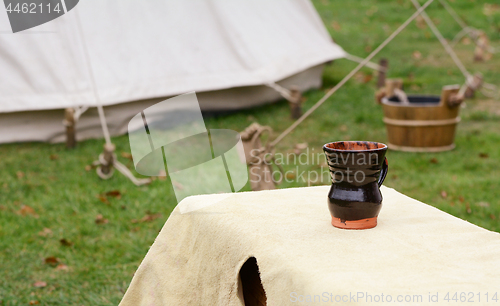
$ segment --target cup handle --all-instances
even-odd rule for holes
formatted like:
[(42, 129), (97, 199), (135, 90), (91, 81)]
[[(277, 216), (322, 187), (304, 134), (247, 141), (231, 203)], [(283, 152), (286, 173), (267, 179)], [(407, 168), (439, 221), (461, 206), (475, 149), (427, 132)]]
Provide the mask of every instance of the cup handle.
[(386, 177), (388, 170), (388, 162), (386, 157), (383, 162), (382, 167), (378, 181), (378, 186), (381, 187)]

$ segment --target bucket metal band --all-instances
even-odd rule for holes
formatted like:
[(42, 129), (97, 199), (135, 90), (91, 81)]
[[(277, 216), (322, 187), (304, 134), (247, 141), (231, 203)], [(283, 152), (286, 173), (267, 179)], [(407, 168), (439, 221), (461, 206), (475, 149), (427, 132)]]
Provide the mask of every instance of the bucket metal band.
[(398, 151), (409, 152), (429, 152), (431, 153), (436, 152), (440, 152), (452, 150), (455, 148), (455, 144), (447, 145), (448, 146), (430, 147), (419, 147), (403, 146), (395, 145), (390, 143), (386, 144), (388, 145), (389, 149)]
[(384, 117), (383, 119), (384, 123), (391, 125), (398, 126), (414, 126), (412, 127), (421, 126), (439, 126), (456, 124), (460, 122), (462, 118), (458, 117), (449, 119), (437, 120), (401, 120), (389, 118)]

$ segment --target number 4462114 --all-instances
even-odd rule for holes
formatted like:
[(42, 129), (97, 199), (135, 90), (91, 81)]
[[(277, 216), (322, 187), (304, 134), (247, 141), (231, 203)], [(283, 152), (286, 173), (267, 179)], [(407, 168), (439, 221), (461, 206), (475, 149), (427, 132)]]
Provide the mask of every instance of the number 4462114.
[(444, 300), (448, 302), (481, 302), (481, 300), (484, 302), (498, 302), (499, 300), (496, 292), (492, 294), (487, 293), (489, 292), (484, 293), (478, 292), (477, 293), (471, 292), (456, 292), (452, 294), (451, 295), (449, 292), (445, 295)]
[(30, 14), (37, 13), (50, 13), (54, 12), (59, 13), (61, 12), (60, 3), (56, 3), (55, 5), (51, 5), (51, 3), (45, 4), (45, 5), (41, 3), (40, 4), (32, 3), (18, 3), (14, 5), (11, 4), (13, 3), (9, 3), (6, 8), (7, 12), (10, 13), (26, 13)]

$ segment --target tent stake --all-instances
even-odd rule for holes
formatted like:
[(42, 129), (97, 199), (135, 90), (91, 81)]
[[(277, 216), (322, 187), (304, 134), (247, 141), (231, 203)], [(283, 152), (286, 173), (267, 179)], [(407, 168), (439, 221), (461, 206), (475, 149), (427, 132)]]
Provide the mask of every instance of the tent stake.
[(66, 108), (65, 110), (65, 114), (63, 124), (65, 125), (66, 129), (66, 147), (70, 149), (75, 148), (76, 146), (75, 124), (76, 123), (75, 116), (75, 112), (74, 108)]

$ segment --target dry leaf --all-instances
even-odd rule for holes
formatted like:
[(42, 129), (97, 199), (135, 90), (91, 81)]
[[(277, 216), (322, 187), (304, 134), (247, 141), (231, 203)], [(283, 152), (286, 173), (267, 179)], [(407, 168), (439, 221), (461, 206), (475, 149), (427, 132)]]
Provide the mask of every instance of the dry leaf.
[(412, 53), (413, 57), (414, 58), (418, 60), (419, 58), (420, 60), (422, 56), (421, 52), (417, 51), (415, 51)]
[(493, 214), (490, 214), (490, 219), (495, 220), (496, 218), (497, 217)]
[(416, 22), (417, 27), (421, 29), (423, 29), (427, 27), (427, 25), (424, 18), (420, 15), (418, 15), (415, 20)]
[(106, 194), (105, 195), (109, 197), (114, 197), (118, 199), (121, 199), (121, 192), (118, 190), (111, 190), (113, 191), (106, 192)]
[(68, 269), (69, 269), (67, 265), (63, 264), (59, 264), (56, 268), (56, 270), (61, 271), (68, 271)]
[(38, 288), (42, 288), (47, 286), (47, 283), (43, 281), (38, 281), (34, 283), (33, 282), (33, 287)]
[(296, 175), (295, 174), (291, 172), (287, 172), (285, 176), (287, 180), (288, 179), (290, 180), (295, 179)]
[(446, 197), (447, 199), (447, 195), (448, 196), (446, 191), (442, 190), (444, 191), (441, 191), (441, 197), (445, 199)]
[(18, 179), (20, 179), (24, 178), (25, 175), (24, 172), (20, 171), (19, 170), (16, 174)]
[(51, 265), (55, 266), (56, 265), (59, 263), (59, 259), (53, 256), (51, 256), (44, 259), (45, 264)]
[(34, 210), (34, 209), (26, 205), (22, 205), (21, 208), (17, 213), (23, 216), (30, 215), (32, 215), (37, 216), (37, 215)]
[(483, 207), (488, 207), (491, 205), (487, 202), (485, 202), (481, 201), (481, 202), (476, 203), (476, 206)]
[(40, 304), (38, 300), (31, 300), (29, 303), (29, 305), (39, 305)]
[(437, 158), (432, 158), (431, 160), (430, 158), (430, 163), (437, 164), (438, 162)]
[(161, 217), (161, 213), (153, 214), (148, 212), (144, 217), (139, 220), (135, 219), (134, 219), (130, 222), (134, 223), (138, 223), (140, 222), (142, 223), (146, 222), (150, 222)]
[(336, 31), (340, 31), (341, 30), (341, 26), (340, 25), (337, 21), (333, 21), (331, 24), (332, 28)]
[(459, 197), (459, 201), (463, 203), (464, 202), (464, 198), (465, 197), (461, 196)]
[(175, 181), (172, 181), (172, 183), (174, 186), (175, 187), (180, 190), (183, 190), (184, 188), (185, 187), (181, 184)]
[(96, 216), (95, 223), (98, 224), (106, 224), (110, 221), (109, 220), (104, 218), (101, 213)]
[(499, 4), (495, 4), (485, 3), (483, 6), (483, 14), (487, 16), (491, 16), (495, 14), (500, 13), (500, 6)]
[(73, 244), (73, 243), (64, 238), (63, 238), (59, 240), (62, 246), (72, 246)]
[(101, 194), (100, 195), (99, 193), (98, 198), (101, 202), (105, 204), (109, 204), (109, 202), (106, 196), (105, 196)]
[(485, 153), (480, 153), (479, 156), (481, 158), (488, 158), (489, 156), (489, 154)]
[(366, 47), (364, 48), (367, 53), (372, 51), (372, 46), (370, 45), (366, 45), (368, 46), (364, 46)]
[(51, 236), (53, 232), (52, 231), (52, 230), (48, 228), (44, 228), (43, 230), (38, 233), (38, 235), (44, 237)]
[(59, 156), (56, 154), (51, 154), (49, 158), (51, 159), (49, 160), (55, 160), (59, 159)]
[(121, 156), (124, 158), (131, 160), (133, 160), (132, 154), (127, 152), (121, 152)]
[(470, 214), (472, 213), (471, 208), (469, 203), (467, 201), (466, 206), (466, 211), (469, 215)]
[(85, 171), (90, 171), (92, 168), (92, 166), (90, 165), (86, 165), (85, 167)]

